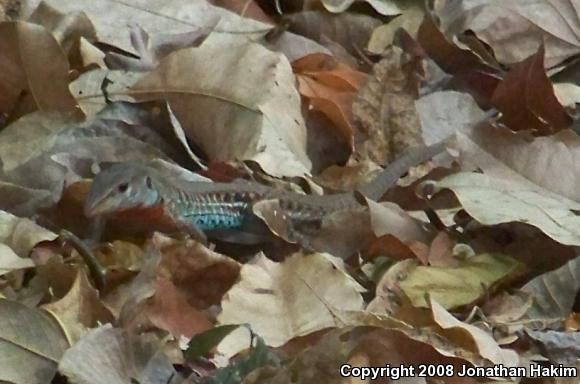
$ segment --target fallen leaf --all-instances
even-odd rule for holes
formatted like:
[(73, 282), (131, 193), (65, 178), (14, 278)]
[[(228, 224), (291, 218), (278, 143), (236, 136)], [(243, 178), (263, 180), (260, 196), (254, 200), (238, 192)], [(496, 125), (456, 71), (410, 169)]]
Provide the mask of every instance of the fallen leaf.
[[(298, 253), (291, 256), (281, 263), (272, 262), (263, 255), (259, 255), (251, 262), (242, 267), (240, 281), (227, 293), (222, 302), (222, 311), (218, 318), (219, 324), (232, 324), (249, 323), (253, 330), (261, 336), (269, 346), (279, 346), (296, 337), (306, 335), (315, 331), (341, 324), (332, 312), (336, 309), (353, 310), (361, 309), (363, 304), (361, 293), (363, 289), (353, 278), (347, 275), (340, 259), (327, 254), (314, 254), (306, 255)], [(247, 346), (247, 338), (240, 339), (228, 337), (219, 346), (220, 352), (229, 351), (239, 351)]]
[(107, 53), (104, 60), (109, 69), (130, 71), (137, 72), (144, 72), (153, 70), (158, 66), (161, 59), (166, 56), (175, 51), (189, 47), (199, 46), (205, 39), (218, 22), (220, 18), (215, 18), (199, 29), (185, 33), (169, 35), (158, 35), (156, 41), (152, 41), (146, 31), (139, 27), (133, 27), (130, 32), (132, 45), (138, 53), (138, 58), (124, 55), (114, 52)]
[(59, 372), (64, 375), (72, 382), (82, 384), (126, 384), (131, 382), (146, 383), (177, 383), (178, 376), (171, 364), (160, 348), (159, 343), (152, 335), (133, 335), (107, 324), (98, 328), (93, 329), (78, 342), (65, 352), (58, 366)]
[(428, 304), (424, 295), (429, 294), (446, 309), (454, 308), (472, 303), (479, 299), (498, 284), (517, 275), (521, 264), (508, 256), (489, 254), (481, 254), (471, 257), (460, 263), (457, 267), (451, 268), (424, 266), (417, 266), (409, 271), (407, 276), (400, 283), (400, 288), (416, 307), (425, 308)]
[(551, 134), (566, 128), (573, 122), (560, 103), (555, 95), (553, 86), (548, 78), (543, 65), (544, 55), (544, 48), (542, 44), (537, 53), (522, 61), (513, 65), (502, 81), (498, 84), (493, 93), (491, 101), (502, 114), (501, 121), (514, 131), (529, 130), (536, 134), (543, 135)]
[(519, 62), (535, 53), (540, 45), (544, 43), (546, 47), (546, 66), (551, 67), (580, 52), (580, 37), (577, 33), (578, 25), (578, 5), (572, 0), (567, 0), (556, 2), (548, 0), (535, 1), (532, 6), (527, 0), (518, 0), (507, 2), (495, 0), (471, 0), (459, 2), (447, 0), (437, 0), (434, 9), (441, 22), (443, 29), (448, 36), (455, 36), (463, 34), (468, 30), (489, 46), (500, 63), (508, 65)]
[(430, 299), (430, 305), (434, 320), (443, 330), (443, 334), (452, 341), (469, 349), (473, 348), (484, 358), (497, 365), (502, 365), (506, 367), (517, 367), (519, 360), (518, 354), (513, 350), (503, 349), (499, 347), (493, 337), (481, 329), (470, 324), (465, 323), (458, 320), (452, 315), (432, 297)]
[(542, 348), (553, 363), (557, 364), (561, 364), (565, 366), (573, 366), (580, 358), (580, 332), (562, 332), (549, 330), (547, 331), (526, 331), (527, 335), (531, 337), (536, 342), (542, 346)]
[(374, 29), (381, 25), (381, 21), (377, 18), (362, 14), (347, 12), (339, 14), (331, 14), (327, 12), (317, 11), (306, 11), (285, 15), (283, 19), (289, 24), (288, 28), (291, 31), (328, 46), (332, 49), (330, 42), (338, 44), (349, 53), (357, 57), (361, 56), (359, 52), (365, 48)]
[(292, 63), (293, 68), (297, 78), (298, 90), (302, 96), (308, 99), (311, 108), (321, 111), (334, 123), (345, 142), (352, 146), (354, 132), (351, 109), (351, 105), (360, 83), (364, 76), (362, 72), (357, 71), (344, 64), (335, 61), (331, 56), (320, 54), (313, 54), (302, 58)]
[(494, 65), (496, 63), (486, 63), (472, 51), (461, 48), (447, 39), (435, 24), (431, 17), (425, 17), (419, 29), (417, 39), (430, 58), (447, 73), (454, 75), (453, 81), (456, 89), (466, 89), (475, 99), (481, 105), (490, 107), (490, 99), (497, 85), (501, 79), (502, 71)]
[(305, 126), (300, 110), (300, 102), (289, 63), (282, 55), (273, 53), (257, 44), (241, 44), (225, 40), (212, 44), (208, 41), (201, 47), (181, 50), (165, 58), (156, 70), (146, 75), (132, 87), (131, 94), (140, 99), (165, 98), (189, 137), (201, 147), (212, 161), (254, 160), (267, 172), (275, 176), (298, 176), (307, 173), (311, 166), (305, 152), (306, 138)]
[(91, 42), (96, 42), (96, 32), (94, 27), (90, 20), (84, 12), (78, 12), (62, 13), (52, 7), (42, 0), (38, 6), (30, 16), (28, 22), (34, 23), (42, 26), (47, 29), (58, 42), (60, 46), (76, 68), (82, 67), (82, 63), (79, 61), (80, 49), (80, 42), (81, 38)]
[(45, 112), (56, 111), (70, 113), (78, 117), (83, 116), (68, 89), (68, 76), (69, 64), (57, 42), (49, 32), (39, 25), (20, 22), (5, 22), (0, 24), (0, 51), (4, 52), (0, 65), (2, 69), (0, 77), (0, 112), (8, 115), (15, 119), (27, 113), (37, 110)]
[(415, 105), (421, 122), (422, 133), (425, 143), (429, 145), (446, 139), (450, 136), (457, 132), (464, 131), (469, 127), (484, 118), (485, 114), (469, 94), (453, 91), (439, 91), (424, 96), (415, 101)]
[[(398, 4), (398, 2), (393, 0), (363, 0), (368, 3), (379, 13), (383, 15), (389, 16), (401, 14), (403, 10)], [(356, 0), (322, 0), (322, 3), (328, 11), (337, 13), (342, 12), (349, 8)]]
[(402, 28), (409, 33), (412, 37), (416, 38), (420, 26), (424, 16), (424, 10), (420, 7), (411, 6), (403, 11), (403, 13), (387, 23), (375, 29), (372, 34), (368, 43), (368, 50), (373, 53), (380, 54), (393, 44), (394, 39), (398, 29)]
[(575, 203), (568, 200), (580, 201), (580, 181), (570, 169), (574, 169), (579, 155), (580, 139), (577, 134), (569, 130), (563, 130), (551, 136), (531, 138), (529, 134), (522, 133), (515, 135), (510, 131), (489, 123), (485, 123), (458, 133), (457, 138), (458, 147), (461, 151), (460, 161), (464, 170), (481, 169), (490, 177), (502, 179), (522, 185), (522, 188), (539, 191), (542, 195), (548, 195), (555, 199), (561, 200), (566, 204), (571, 204), (569, 208), (574, 209)]
[(546, 273), (536, 277), (524, 285), (521, 289), (521, 291), (530, 295), (533, 301), (532, 305), (528, 310), (526, 314), (528, 318), (535, 319), (540, 318), (554, 318), (558, 317), (563, 318), (569, 315), (573, 307), (576, 295), (580, 288), (580, 258), (579, 256), (557, 269)]
[(47, 384), (51, 383), (57, 370), (57, 366), (68, 345), (61, 332), (47, 316), (37, 309), (32, 309), (20, 303), (8, 300), (0, 299), (0, 380), (17, 384)]
[(157, 233), (153, 238), (153, 242), (162, 254), (158, 272), (161, 277), (171, 280), (178, 290), (184, 295), (191, 306), (198, 309), (205, 309), (215, 304), (219, 304), (225, 294), (237, 280), (240, 272), (241, 264), (228, 256), (215, 252), (205, 247), (193, 240), (177, 241)]
[(35, 267), (34, 266), (34, 262), (30, 259), (26, 259), (18, 257), (11, 248), (4, 244), (0, 244), (0, 276), (8, 273), (12, 271)]
[(79, 270), (76, 278), (68, 293), (63, 298), (58, 301), (41, 306), (42, 308), (52, 315), (56, 320), (65, 334), (68, 342), (72, 345), (76, 343), (89, 329), (94, 327), (101, 323), (113, 322), (113, 316), (105, 307), (99, 299), (97, 291), (92, 287), (84, 271)]
[(456, 240), (451, 237), (448, 233), (442, 231), (434, 238), (429, 247), (428, 259), (429, 265), (437, 267), (454, 267), (458, 265), (458, 260), (454, 256), (453, 249), (456, 244)]
[(180, 290), (168, 279), (159, 277), (152, 283), (156, 293), (149, 299), (146, 305), (147, 315), (154, 325), (169, 332), (176, 338), (183, 336), (190, 338), (195, 335), (212, 328), (212, 324), (207, 315), (193, 307), (187, 301), (188, 297)]
[(580, 234), (575, 230), (580, 224), (580, 220), (573, 210), (579, 209), (580, 205), (573, 202), (566, 204), (562, 199), (530, 189), (527, 185), (514, 180), (510, 181), (481, 174), (464, 172), (449, 176), (435, 183), (438, 188), (447, 188), (453, 191), (466, 211), (479, 222), (485, 225), (493, 225), (511, 222), (520, 222), (537, 227), (548, 236), (563, 244), (572, 245), (580, 245)]
[(355, 137), (355, 147), (359, 157), (371, 159), (380, 165), (384, 165), (395, 158), (407, 147), (415, 146), (421, 143), (420, 123), (416, 112), (414, 103), (417, 93), (413, 79), (415, 74), (404, 72), (403, 65), (407, 59), (407, 55), (397, 47), (391, 47), (384, 55), (383, 59), (373, 67), (373, 72), (362, 85), (352, 107), (355, 120), (360, 123), (360, 128)]
[(6, 212), (0, 211), (0, 242), (11, 249), (17, 255), (23, 258), (28, 257), (30, 252), (39, 242), (46, 241), (51, 241), (57, 238), (56, 234), (36, 224), (29, 219), (16, 217)]

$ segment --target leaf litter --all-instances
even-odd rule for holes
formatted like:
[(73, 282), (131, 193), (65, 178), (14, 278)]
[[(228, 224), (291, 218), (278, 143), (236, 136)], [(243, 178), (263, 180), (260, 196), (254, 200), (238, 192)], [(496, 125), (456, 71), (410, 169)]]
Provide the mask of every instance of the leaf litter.
[[(457, 373), (466, 368), (553, 366), (580, 367), (579, 335), (580, 300), (577, 150), (578, 64), (580, 23), (576, 1), (479, 1), (311, 0), (302, 2), (226, 1), (0, 1), (0, 293), (0, 381), (12, 383), (268, 383), (359, 382), (341, 375), (340, 367), (435, 366), (427, 377), (406, 377), (404, 383), (431, 384), (513, 383), (577, 384), (574, 377), (461, 377)], [(122, 162), (145, 163), (177, 180), (238, 182), (242, 179), (273, 185), (277, 189), (318, 196), (352, 190), (361, 205), (298, 225), (285, 215), (282, 202), (273, 195), (251, 206), (258, 237), (211, 233), (207, 245), (164, 227), (158, 217), (124, 213), (104, 221), (86, 218), (83, 207), (91, 181), (101, 171)], [(408, 147), (445, 140), (446, 152), (415, 169), (376, 202), (357, 191)]]

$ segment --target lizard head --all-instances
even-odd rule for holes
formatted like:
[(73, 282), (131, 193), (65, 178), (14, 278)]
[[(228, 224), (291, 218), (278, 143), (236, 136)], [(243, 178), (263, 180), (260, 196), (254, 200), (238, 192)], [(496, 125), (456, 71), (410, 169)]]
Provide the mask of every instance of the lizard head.
[(159, 176), (154, 170), (143, 165), (132, 163), (123, 163), (114, 165), (97, 175), (94, 179), (86, 199), (84, 209), (87, 217), (119, 212), (134, 208), (147, 208), (159, 203), (159, 194), (158, 187), (160, 184)]

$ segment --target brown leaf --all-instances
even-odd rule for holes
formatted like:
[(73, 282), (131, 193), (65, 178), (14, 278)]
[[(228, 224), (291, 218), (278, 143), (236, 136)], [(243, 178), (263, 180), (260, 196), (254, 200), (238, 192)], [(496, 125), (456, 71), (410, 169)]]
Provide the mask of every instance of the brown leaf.
[(491, 101), (502, 113), (502, 121), (513, 131), (530, 130), (535, 134), (544, 135), (552, 134), (568, 127), (572, 121), (556, 97), (552, 84), (548, 78), (544, 68), (544, 46), (542, 45), (536, 53), (523, 61), (514, 65), (494, 91)]
[(447, 233), (442, 231), (435, 237), (430, 245), (429, 250), (428, 258), (429, 264), (433, 266), (444, 267), (452, 267), (457, 266), (459, 261), (454, 257), (453, 253), (453, 249), (456, 243), (456, 240), (450, 237)]
[(159, 276), (171, 280), (177, 289), (184, 295), (191, 306), (198, 309), (204, 309), (221, 301), (223, 296), (232, 286), (238, 278), (241, 265), (236, 261), (226, 256), (210, 250), (193, 240), (177, 241), (157, 233), (153, 239), (154, 244), (158, 247), (162, 255), (158, 272)]
[(516, 134), (503, 128), (486, 123), (467, 130), (462, 134), (458, 135), (458, 144), (461, 151), (461, 161), (463, 168), (468, 170), (478, 168), (483, 170), (485, 174), (506, 180), (526, 183), (528, 189), (543, 190), (543, 194), (549, 195), (553, 191), (552, 197), (580, 201), (580, 178), (576, 177), (578, 173), (574, 171), (580, 159), (580, 139), (578, 135), (568, 130), (561, 131), (551, 136), (533, 138), (527, 133)]
[(298, 89), (301, 95), (309, 100), (311, 108), (321, 111), (334, 123), (345, 142), (352, 146), (354, 130), (353, 126), (351, 106), (360, 82), (363, 78), (363, 74), (343, 64), (337, 62), (330, 56), (322, 54), (313, 54), (295, 61), (292, 65), (298, 81)]
[(158, 277), (154, 283), (155, 293), (152, 298), (148, 300), (146, 307), (147, 314), (153, 324), (161, 329), (166, 330), (177, 338), (183, 336), (190, 338), (197, 334), (212, 328), (212, 324), (209, 318), (200, 311), (192, 307), (187, 300), (185, 292), (177, 288), (169, 279)]
[(354, 117), (360, 124), (360, 128), (355, 137), (355, 148), (361, 158), (369, 158), (381, 165), (385, 165), (408, 147), (418, 145), (421, 141), (421, 125), (415, 109), (414, 103), (417, 93), (415, 74), (406, 72), (403, 68), (408, 56), (396, 47), (391, 47), (384, 55), (384, 59), (374, 65), (373, 72), (362, 85), (352, 107)]
[(494, 90), (501, 79), (499, 70), (488, 64), (483, 62), (479, 57), (469, 50), (462, 49), (449, 41), (438, 28), (430, 17), (425, 17), (419, 29), (417, 39), (430, 58), (436, 62), (445, 72), (454, 75), (454, 82), (457, 88), (467, 89), (474, 97), (478, 102), (488, 105)]
[(365, 15), (347, 12), (339, 14), (331, 14), (327, 12), (317, 11), (307, 11), (287, 15), (283, 18), (289, 23), (289, 30), (293, 32), (307, 37), (313, 40), (324, 44), (324, 38), (328, 39), (341, 45), (350, 53), (357, 57), (361, 56), (359, 53), (365, 48), (374, 29), (382, 24), (379, 19)]
[(43, 27), (34, 24), (22, 22), (5, 22), (0, 24), (0, 49), (3, 53), (0, 64), (0, 113), (10, 115), (13, 119), (35, 110), (46, 111), (56, 111), (72, 113), (78, 117), (82, 116), (76, 102), (68, 89), (68, 62), (57, 42)]
[(14, 253), (21, 257), (28, 257), (30, 252), (39, 242), (46, 241), (50, 241), (56, 239), (57, 235), (39, 226), (29, 219), (16, 217), (6, 212), (0, 211), (0, 242), (11, 248)]
[(107, 53), (104, 60), (108, 68), (114, 70), (122, 70), (136, 72), (144, 72), (154, 70), (163, 58), (175, 51), (189, 47), (200, 46), (219, 20), (218, 18), (208, 21), (207, 25), (190, 32), (178, 34), (164, 35), (158, 35), (156, 40), (152, 41), (145, 30), (138, 26), (132, 28), (130, 32), (132, 45), (138, 53), (138, 58), (114, 52)]

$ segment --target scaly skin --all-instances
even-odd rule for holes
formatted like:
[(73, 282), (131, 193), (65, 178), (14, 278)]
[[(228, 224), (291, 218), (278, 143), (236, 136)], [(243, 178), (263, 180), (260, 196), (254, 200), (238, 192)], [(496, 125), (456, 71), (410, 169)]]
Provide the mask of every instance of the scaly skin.
[[(358, 205), (354, 193), (348, 193), (320, 196), (303, 195), (276, 189), (255, 182), (238, 181), (230, 183), (190, 182), (175, 179), (162, 174), (157, 170), (142, 164), (122, 163), (113, 166), (95, 177), (85, 203), (85, 212), (88, 217), (117, 214), (128, 211), (139, 210), (153, 212), (171, 222), (180, 230), (205, 241), (204, 232), (220, 230), (242, 230), (253, 216), (252, 206), (255, 202), (267, 199), (278, 199), (282, 208), (290, 220), (297, 222), (319, 220), (326, 215), (335, 211)], [(378, 177), (359, 191), (366, 196), (375, 200), (381, 197), (408, 169), (425, 161), (444, 150), (444, 145), (440, 143), (429, 147), (412, 148), (382, 171)]]

